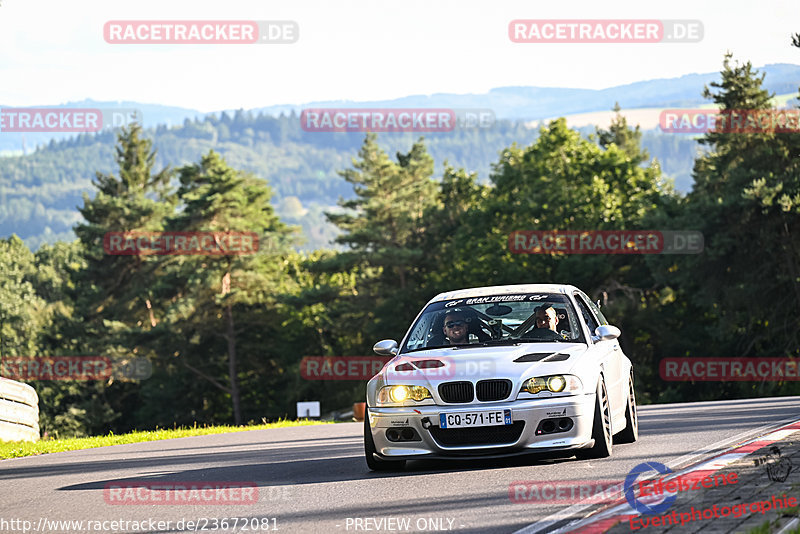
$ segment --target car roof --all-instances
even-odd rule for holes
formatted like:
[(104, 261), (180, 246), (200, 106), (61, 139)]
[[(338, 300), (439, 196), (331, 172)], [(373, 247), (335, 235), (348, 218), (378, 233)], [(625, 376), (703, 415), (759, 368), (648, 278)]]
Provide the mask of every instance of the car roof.
[(439, 301), (462, 298), (477, 297), (492, 295), (507, 295), (525, 293), (556, 293), (569, 294), (578, 289), (575, 286), (562, 284), (518, 284), (514, 285), (507, 285), (480, 287), (463, 289), (440, 293), (430, 300), (428, 304)]

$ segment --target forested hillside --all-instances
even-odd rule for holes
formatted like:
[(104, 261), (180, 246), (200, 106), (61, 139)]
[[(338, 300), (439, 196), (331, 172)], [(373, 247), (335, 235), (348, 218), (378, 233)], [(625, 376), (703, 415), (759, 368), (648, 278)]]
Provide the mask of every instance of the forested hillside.
[[(163, 126), (145, 132), (157, 148), (156, 164), (178, 166), (197, 160), (211, 148), (222, 154), (233, 167), (251, 172), (268, 182), (275, 192), (274, 203), (280, 214), (290, 223), (300, 225), (306, 238), (300, 249), (309, 250), (329, 246), (337, 230), (325, 221), (323, 211), (334, 207), (340, 197), (352, 198), (352, 189), (337, 173), (355, 157), (363, 137), (361, 133), (323, 133), (302, 131), (297, 115), (275, 117), (238, 112), (233, 115), (210, 116), (202, 120), (186, 120), (182, 126), (170, 128)], [(80, 136), (67, 141), (53, 142), (29, 155), (0, 158), (0, 235), (17, 235), (35, 250), (41, 243), (75, 239), (71, 229), (80, 217), (77, 211), (84, 193), (94, 194), (90, 183), (96, 172), (112, 172), (115, 134), (109, 131), (101, 134)], [(538, 132), (517, 122), (499, 121), (490, 128), (457, 129), (451, 132), (425, 134), (425, 143), (436, 164), (437, 174), (441, 174), (445, 161), (478, 173), (480, 183), (487, 183), (491, 167), (503, 149), (515, 143), (524, 146), (536, 139)], [(690, 169), (699, 146), (692, 137), (646, 132), (642, 144), (660, 163), (665, 174), (676, 179), (678, 189), (685, 191), (691, 187)], [(419, 136), (410, 134), (380, 134), (380, 143), (390, 155), (405, 149)], [(583, 129), (585, 136), (593, 133), (592, 129)]]

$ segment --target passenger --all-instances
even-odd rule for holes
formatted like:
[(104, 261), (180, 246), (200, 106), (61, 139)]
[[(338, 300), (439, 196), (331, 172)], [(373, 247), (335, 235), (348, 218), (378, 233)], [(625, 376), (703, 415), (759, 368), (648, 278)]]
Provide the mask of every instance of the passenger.
[(449, 343), (453, 345), (469, 344), (469, 337), (468, 318), (462, 311), (451, 311), (446, 314), (444, 321), (443, 332)]
[(550, 330), (556, 333), (565, 340), (569, 339), (565, 331), (559, 332), (557, 329), (558, 321), (557, 313), (553, 306), (548, 304), (546, 304), (535, 308), (535, 316), (536, 328)]
[(556, 310), (550, 305), (544, 305), (536, 308), (535, 313), (536, 318), (535, 321), (537, 328), (543, 328), (558, 332), (557, 328), (558, 320)]

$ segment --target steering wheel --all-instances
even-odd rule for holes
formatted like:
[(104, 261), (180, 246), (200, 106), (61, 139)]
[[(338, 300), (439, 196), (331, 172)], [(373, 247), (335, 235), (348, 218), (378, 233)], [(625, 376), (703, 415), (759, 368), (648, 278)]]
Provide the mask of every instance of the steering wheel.
[(538, 329), (533, 329), (525, 333), (522, 337), (522, 339), (530, 339), (550, 341), (562, 341), (567, 338), (562, 334), (545, 328), (536, 328)]

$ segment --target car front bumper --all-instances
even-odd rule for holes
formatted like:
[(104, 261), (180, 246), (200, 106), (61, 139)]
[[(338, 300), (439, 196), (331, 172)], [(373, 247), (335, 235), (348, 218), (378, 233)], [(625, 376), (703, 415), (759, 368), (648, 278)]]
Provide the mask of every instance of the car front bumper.
[[(492, 457), (541, 452), (553, 452), (590, 447), (595, 403), (595, 394), (584, 394), (571, 396), (484, 403), (368, 408), (369, 425), (378, 455), (385, 459)], [(514, 425), (489, 426), (449, 429), (440, 428), (440, 414), (486, 411), (487, 410), (510, 410)], [(552, 420), (557, 425), (562, 419), (569, 419), (573, 424), (569, 430), (545, 434), (540, 427), (541, 421)], [(412, 429), (415, 433), (413, 441), (392, 441), (389, 436), (396, 438), (405, 429)]]

